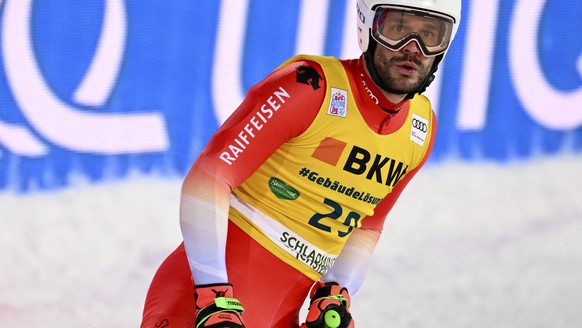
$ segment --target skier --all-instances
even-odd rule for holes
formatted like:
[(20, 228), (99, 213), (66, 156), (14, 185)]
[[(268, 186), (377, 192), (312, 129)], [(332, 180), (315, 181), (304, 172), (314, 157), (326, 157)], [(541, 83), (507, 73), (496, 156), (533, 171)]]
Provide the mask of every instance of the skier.
[(436, 131), (436, 119), (429, 100), (421, 94), (430, 84), (455, 35), (460, 20), (461, 0), (357, 0), (359, 44), (363, 54), (357, 59), (343, 60), (332, 57), (301, 55), (291, 58), (249, 90), (243, 102), (213, 136), (192, 166), (182, 185), (179, 219), (184, 242), (160, 265), (147, 294), (141, 327), (299, 327), (301, 307), (308, 296), (310, 305), (302, 327), (355, 327), (355, 322), (350, 313), (350, 295), (357, 292), (363, 281), (386, 218), (404, 188), (426, 161), (432, 149)]

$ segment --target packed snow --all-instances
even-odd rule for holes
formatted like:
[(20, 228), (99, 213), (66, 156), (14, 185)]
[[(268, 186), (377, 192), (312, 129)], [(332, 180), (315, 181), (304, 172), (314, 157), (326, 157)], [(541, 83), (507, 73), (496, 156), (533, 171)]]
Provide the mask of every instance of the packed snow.
[[(358, 327), (412, 328), (416, 327), (455, 328), (578, 327), (582, 322), (582, 199), (582, 156), (561, 156), (512, 164), (455, 162), (432, 164), (423, 169), (402, 195), (387, 223), (366, 281), (359, 293), (353, 296), (352, 312)], [(135, 176), (123, 181), (90, 185), (81, 183), (63, 190), (19, 195), (5, 190), (0, 195), (0, 327), (138, 327), (146, 291), (154, 272), (165, 257), (179, 242), (178, 205), (181, 180), (146, 176)]]

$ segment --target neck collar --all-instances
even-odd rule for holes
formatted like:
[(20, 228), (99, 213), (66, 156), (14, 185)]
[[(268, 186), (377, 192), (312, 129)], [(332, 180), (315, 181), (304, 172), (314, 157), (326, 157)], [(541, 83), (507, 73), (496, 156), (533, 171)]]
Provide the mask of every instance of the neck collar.
[(380, 89), (374, 81), (370, 77), (366, 72), (364, 68), (365, 63), (363, 54), (358, 60), (357, 66), (357, 70), (358, 88), (367, 94), (370, 98), (375, 103), (386, 112), (393, 114), (397, 113), (407, 99), (405, 99), (398, 103), (394, 103), (389, 100), (385, 97)]

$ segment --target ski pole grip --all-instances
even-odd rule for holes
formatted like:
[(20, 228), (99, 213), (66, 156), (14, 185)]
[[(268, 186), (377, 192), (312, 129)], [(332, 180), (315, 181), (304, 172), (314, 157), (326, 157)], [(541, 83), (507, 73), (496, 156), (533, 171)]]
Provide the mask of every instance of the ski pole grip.
[(336, 310), (332, 309), (325, 311), (324, 318), (324, 328), (336, 328), (340, 326), (341, 322), (341, 318), (339, 314)]

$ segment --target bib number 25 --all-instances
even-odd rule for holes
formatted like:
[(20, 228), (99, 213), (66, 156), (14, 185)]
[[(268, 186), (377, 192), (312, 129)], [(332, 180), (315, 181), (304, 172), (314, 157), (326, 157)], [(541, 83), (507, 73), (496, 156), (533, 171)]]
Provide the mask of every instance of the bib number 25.
[[(335, 220), (341, 220), (343, 212), (341, 205), (331, 199), (325, 198), (323, 203), (331, 207), (332, 211), (328, 213), (317, 213), (312, 216), (309, 220), (310, 225), (324, 231), (329, 232), (333, 232), (331, 226), (325, 224), (325, 219), (327, 218)], [(347, 231), (342, 231), (338, 230), (337, 233), (339, 237), (345, 237), (351, 233), (354, 226), (358, 226), (361, 216), (357, 213), (352, 211), (347, 214), (343, 220), (343, 225), (347, 227)]]

